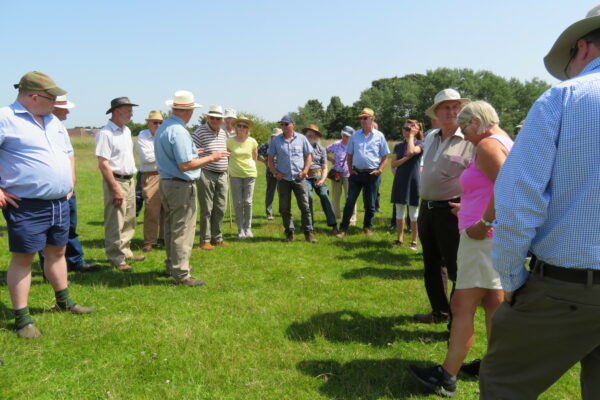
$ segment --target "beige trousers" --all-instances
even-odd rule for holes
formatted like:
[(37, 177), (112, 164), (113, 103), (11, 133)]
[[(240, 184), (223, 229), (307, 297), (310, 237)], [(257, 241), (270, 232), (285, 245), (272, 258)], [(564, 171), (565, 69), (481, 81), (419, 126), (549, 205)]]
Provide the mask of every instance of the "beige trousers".
[(161, 237), (164, 230), (164, 217), (161, 208), (161, 202), (159, 190), (159, 186), (160, 176), (146, 173), (142, 173), (141, 179), (142, 191), (144, 202), (144, 244), (149, 244), (153, 245), (157, 243), (159, 228), (160, 227)]
[(124, 196), (123, 202), (119, 208), (112, 204), (113, 197), (112, 193), (105, 180), (103, 180), (104, 206), (105, 253), (108, 259), (113, 266), (117, 266), (125, 263), (127, 258), (131, 257), (132, 253), (130, 249), (130, 244), (135, 232), (135, 216), (136, 212), (135, 197), (135, 185), (133, 179), (126, 180), (115, 178)]
[(165, 262), (166, 270), (176, 281), (180, 281), (190, 276), (190, 270), (189, 259), (191, 255), (195, 235), (196, 219), (196, 202), (197, 197), (195, 184), (193, 181), (187, 182), (173, 180), (161, 179), (159, 187), (164, 216), (164, 229), (166, 258)]
[[(330, 185), (332, 193), (332, 203), (335, 215), (337, 220), (342, 220), (342, 215), (343, 209), (341, 206), (342, 189), (344, 194), (344, 199), (348, 198), (347, 197), (348, 191), (348, 178), (341, 178), (340, 181), (336, 181), (330, 180)], [(356, 220), (357, 208), (355, 204), (353, 214), (350, 220), (350, 225), (356, 225)]]

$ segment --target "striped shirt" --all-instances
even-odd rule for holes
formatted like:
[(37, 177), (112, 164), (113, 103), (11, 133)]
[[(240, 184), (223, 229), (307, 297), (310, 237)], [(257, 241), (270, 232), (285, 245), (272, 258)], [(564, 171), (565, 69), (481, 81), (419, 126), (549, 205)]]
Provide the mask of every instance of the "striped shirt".
[(567, 268), (600, 270), (600, 126), (600, 58), (596, 58), (586, 66), (578, 77), (560, 83), (546, 91), (532, 107), (509, 155), (498, 176), (495, 187), (496, 218), (492, 252), (493, 265), (500, 275), (503, 290), (511, 292), (521, 287), (528, 277), (524, 264), (529, 249), (541, 260), (549, 264)]
[[(208, 124), (203, 124), (191, 135), (195, 145), (199, 149), (204, 149), (204, 152), (199, 155), (199, 157), (209, 156), (216, 151), (226, 151), (227, 149), (226, 143), (228, 136), (224, 129), (220, 128), (219, 129), (218, 133), (215, 133)], [(202, 168), (218, 173), (227, 172), (228, 168), (228, 159), (224, 158), (207, 164)]]

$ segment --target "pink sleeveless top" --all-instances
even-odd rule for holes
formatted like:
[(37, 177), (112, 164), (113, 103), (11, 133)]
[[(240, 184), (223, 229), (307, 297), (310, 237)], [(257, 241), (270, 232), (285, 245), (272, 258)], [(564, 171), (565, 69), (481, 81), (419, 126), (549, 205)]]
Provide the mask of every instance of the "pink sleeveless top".
[[(476, 156), (474, 156), (469, 166), (463, 172), (460, 177), (460, 183), (463, 189), (463, 194), (461, 197), (461, 207), (458, 213), (458, 227), (461, 232), (480, 220), (483, 216), (493, 193), (494, 183), (485, 176), (481, 170), (476, 167)], [(513, 142), (511, 138), (503, 135), (494, 135), (482, 140), (493, 139), (498, 140), (509, 152), (512, 148)], [(493, 236), (493, 229), (489, 230), (488, 236)]]

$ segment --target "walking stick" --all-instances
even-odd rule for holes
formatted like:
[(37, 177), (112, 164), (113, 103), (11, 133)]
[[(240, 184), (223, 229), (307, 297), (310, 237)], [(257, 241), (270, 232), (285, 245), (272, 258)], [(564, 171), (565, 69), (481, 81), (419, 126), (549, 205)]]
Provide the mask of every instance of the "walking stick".
[(228, 192), (229, 212), (229, 224), (230, 230), (232, 227), (232, 202), (231, 183), (229, 173), (228, 174), (228, 181), (229, 183), (228, 188)]

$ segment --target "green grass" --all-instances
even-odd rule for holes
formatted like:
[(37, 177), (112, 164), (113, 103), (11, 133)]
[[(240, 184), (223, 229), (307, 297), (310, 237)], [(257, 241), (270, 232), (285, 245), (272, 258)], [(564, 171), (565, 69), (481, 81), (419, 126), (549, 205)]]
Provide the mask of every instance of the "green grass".
[[(446, 348), (445, 325), (427, 326), (411, 322), (413, 313), (429, 311), (422, 280), (421, 254), (390, 246), (395, 237), (387, 228), (391, 207), (389, 200), (391, 174), (386, 172), (381, 190), (383, 212), (376, 214), (376, 234), (368, 238), (356, 228), (342, 241), (330, 236), (318, 200), (316, 204), (317, 245), (298, 240), (290, 244), (283, 243), (281, 220), (267, 221), (264, 217), (264, 169), (262, 163), (254, 198), (254, 239), (237, 240), (235, 225), (224, 224), (225, 238), (235, 246), (210, 252), (194, 249), (191, 260), (195, 276), (208, 282), (206, 287), (190, 288), (173, 285), (162, 276), (164, 254), (161, 250), (148, 253), (146, 261), (134, 263), (135, 273), (125, 274), (109, 268), (103, 249), (103, 217), (101, 179), (93, 152), (92, 139), (73, 139), (77, 159), (79, 232), (87, 260), (104, 264), (102, 273), (69, 274), (73, 298), (79, 303), (99, 308), (94, 315), (78, 316), (43, 312), (53, 305), (53, 291), (35, 268), (29, 303), (44, 338), (30, 341), (19, 340), (13, 332), (10, 300), (6, 286), (0, 286), (0, 357), (5, 363), (0, 368), (0, 399), (435, 399), (419, 390), (405, 371), (408, 364), (429, 365), (442, 362)], [(542, 399), (579, 399), (578, 366), (567, 373)], [(476, 322), (477, 339), (469, 359), (484, 356), (485, 346), (483, 317), (479, 312)], [(478, 399), (477, 380), (459, 380), (459, 399)], [(9, 258), (6, 236), (0, 242), (0, 263), (6, 268)], [(138, 226), (132, 248), (139, 253), (142, 245), (142, 226)], [(362, 219), (362, 207), (359, 203), (359, 223)]]

